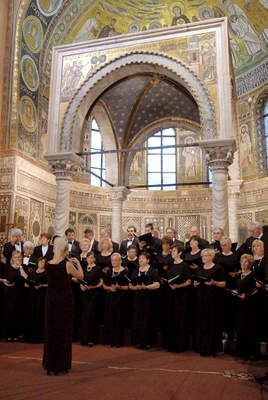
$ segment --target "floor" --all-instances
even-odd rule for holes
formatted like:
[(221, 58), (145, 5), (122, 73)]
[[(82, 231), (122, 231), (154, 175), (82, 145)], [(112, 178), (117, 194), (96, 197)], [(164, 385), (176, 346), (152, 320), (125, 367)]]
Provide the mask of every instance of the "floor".
[(222, 355), (212, 358), (202, 357), (192, 352), (180, 354), (169, 353), (159, 349), (152, 349), (148, 351), (127, 347), (117, 349), (99, 345), (92, 348), (82, 347), (78, 344), (73, 344), (73, 367), (69, 375), (59, 376), (47, 376), (41, 367), (42, 344), (12, 343), (0, 342), (0, 399), (11, 400), (37, 400), (76, 400), (126, 400), (148, 400), (152, 399), (171, 400), (259, 400), (268, 399), (268, 386), (257, 384), (253, 376), (261, 376), (268, 368), (268, 359), (249, 363), (228, 355)]

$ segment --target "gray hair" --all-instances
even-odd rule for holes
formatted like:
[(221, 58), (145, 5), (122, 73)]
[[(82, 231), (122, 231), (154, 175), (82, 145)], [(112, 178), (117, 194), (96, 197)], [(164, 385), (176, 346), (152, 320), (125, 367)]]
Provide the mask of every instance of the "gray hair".
[(256, 221), (253, 221), (249, 223), (249, 227), (252, 227), (262, 230), (262, 226), (263, 227), (261, 223)]
[(12, 234), (10, 235), (18, 235), (16, 234), (22, 235), (22, 230), (18, 228), (12, 228), (10, 233)]
[(34, 248), (34, 244), (30, 241), (25, 241), (27, 242), (24, 242), (23, 247), (24, 251), (26, 248)]

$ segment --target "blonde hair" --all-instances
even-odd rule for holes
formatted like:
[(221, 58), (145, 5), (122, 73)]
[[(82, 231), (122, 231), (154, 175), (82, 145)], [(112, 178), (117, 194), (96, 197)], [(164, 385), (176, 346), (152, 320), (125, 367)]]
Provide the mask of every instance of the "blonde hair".
[(103, 243), (107, 242), (109, 244), (109, 248), (108, 248), (107, 252), (111, 252), (113, 251), (113, 247), (111, 239), (107, 238), (104, 238), (99, 241), (98, 249), (101, 253), (102, 249), (102, 247)]
[(10, 262), (12, 263), (13, 258), (15, 255), (19, 255), (22, 259), (22, 255), (21, 252), (17, 250), (13, 250), (11, 255), (11, 259)]
[(223, 236), (220, 240), (220, 245), (223, 241), (224, 242), (228, 243), (230, 247), (232, 246), (232, 242), (230, 238), (226, 236)]
[(201, 251), (201, 256), (202, 256), (206, 253), (211, 256), (214, 257), (215, 257), (215, 253), (216, 254), (214, 249), (210, 248), (206, 248)]
[(249, 254), (243, 254), (240, 259), (240, 264), (244, 259), (248, 261), (249, 265), (250, 268), (252, 266), (254, 262), (254, 258), (253, 255)]
[(264, 244), (262, 240), (257, 239), (253, 241), (252, 246), (252, 250), (254, 254), (254, 249), (255, 245), (259, 245), (260, 246), (262, 251), (262, 255), (264, 255)]
[(80, 241), (79, 246), (82, 251), (82, 244), (87, 243), (89, 248), (90, 243), (90, 240), (86, 238), (84, 238)]
[(65, 257), (67, 255), (68, 251), (68, 244), (65, 238), (61, 237), (56, 237), (54, 241), (53, 248), (54, 255), (53, 259), (58, 260)]

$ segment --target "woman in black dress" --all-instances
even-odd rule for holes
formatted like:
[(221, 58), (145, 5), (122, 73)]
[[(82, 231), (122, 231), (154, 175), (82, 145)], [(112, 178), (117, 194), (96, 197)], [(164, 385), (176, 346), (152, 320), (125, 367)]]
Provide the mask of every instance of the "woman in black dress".
[(80, 341), (81, 345), (89, 345), (91, 348), (95, 344), (99, 342), (99, 326), (102, 319), (100, 315), (102, 302), (102, 287), (103, 281), (102, 276), (103, 274), (101, 270), (96, 264), (96, 258), (92, 250), (86, 257), (87, 264), (86, 268), (83, 268), (84, 272), (84, 281), (80, 284), (81, 296), (81, 301), (82, 311), (81, 320)]
[(37, 262), (37, 268), (31, 271), (32, 272), (28, 271), (27, 277), (24, 286), (28, 288), (28, 292), (27, 299), (25, 317), (25, 337), (28, 341), (33, 342), (42, 342), (44, 338), (44, 318), (45, 302), (47, 286), (47, 279), (45, 266), (46, 264), (46, 257), (40, 257)]
[(127, 276), (127, 269), (122, 266), (121, 254), (117, 253), (113, 253), (111, 257), (112, 267), (103, 277), (103, 287), (106, 292), (104, 322), (104, 330), (105, 342), (112, 347), (121, 347), (124, 343), (124, 334), (127, 323), (127, 317), (129, 312), (128, 307), (128, 299), (129, 279)]
[(131, 280), (130, 289), (134, 291), (134, 300), (133, 323), (133, 339), (138, 348), (149, 349), (155, 340), (157, 323), (156, 312), (157, 314), (157, 305), (156, 298), (157, 292), (160, 287), (160, 279), (157, 270), (150, 266), (150, 253), (142, 252), (139, 256), (139, 268), (132, 273)]
[(96, 262), (97, 264), (102, 270), (105, 273), (112, 268), (111, 261), (111, 256), (113, 252), (113, 245), (111, 239), (107, 238), (102, 238), (99, 242), (98, 248), (99, 252), (97, 255)]
[(194, 280), (194, 285), (197, 291), (196, 322), (196, 348), (199, 353), (204, 356), (215, 356), (218, 352), (222, 351), (223, 312), (222, 307), (222, 303), (223, 289), (226, 285), (224, 272), (222, 268), (214, 263), (215, 251), (214, 249), (204, 249), (201, 253), (203, 263), (203, 267), (198, 267)]
[(259, 326), (260, 342), (268, 342), (268, 328), (267, 324), (268, 318), (268, 292), (267, 288), (263, 285), (266, 283), (265, 278), (264, 250), (264, 244), (262, 240), (255, 239), (252, 245), (252, 249), (254, 260), (252, 268), (254, 275), (256, 279), (256, 285), (258, 288), (257, 298), (258, 306), (258, 322)]
[(24, 330), (24, 315), (25, 307), (24, 278), (27, 277), (23, 269), (22, 264), (22, 257), (21, 252), (14, 250), (11, 256), (10, 263), (5, 265), (4, 278), (3, 282), (5, 286), (5, 300), (4, 323), (4, 334), (5, 338), (9, 341), (16, 341), (23, 336)]
[(125, 268), (127, 268), (129, 276), (130, 275), (131, 275), (133, 271), (134, 270), (139, 267), (138, 257), (137, 255), (138, 251), (136, 246), (132, 245), (128, 247), (127, 252), (127, 256), (124, 258), (122, 263)]
[(68, 253), (68, 244), (64, 238), (56, 238), (54, 244), (54, 255), (52, 260), (47, 263), (47, 280), (48, 284), (46, 301), (45, 318), (45, 332), (44, 343), (43, 366), (48, 375), (68, 372), (71, 368), (72, 352), (73, 309), (73, 301), (71, 285), (71, 276), (82, 280), (84, 276), (80, 262), (73, 257), (69, 262), (66, 258)]
[[(224, 270), (226, 282), (226, 288), (230, 289), (234, 289), (236, 285), (236, 279), (238, 274), (240, 270), (240, 263), (238, 257), (235, 252), (232, 251), (232, 243), (230, 237), (223, 236), (220, 241), (221, 251), (216, 254), (215, 260), (216, 264), (220, 265)], [(227, 335), (229, 341), (234, 339), (235, 330), (236, 312), (236, 298), (225, 291), (223, 301), (224, 312), (223, 316), (224, 322), (224, 331)], [(226, 347), (228, 348), (228, 344)]]
[(196, 299), (197, 293), (193, 285), (194, 278), (196, 271), (198, 267), (202, 266), (202, 260), (201, 256), (202, 246), (202, 242), (198, 236), (192, 236), (189, 241), (190, 251), (187, 251), (185, 255), (184, 260), (188, 265), (189, 267), (192, 284), (189, 290), (190, 292), (190, 306), (189, 304), (190, 309), (189, 314), (190, 312), (190, 325), (191, 343), (191, 347), (196, 351), (195, 347), (196, 339), (195, 341), (196, 329)]
[(252, 269), (254, 259), (252, 255), (248, 254), (243, 254), (240, 260), (242, 272), (238, 276), (236, 286), (238, 295), (237, 304), (237, 348), (240, 358), (256, 360), (259, 356), (259, 345), (258, 340), (259, 336), (258, 321), (258, 298), (257, 294), (258, 290), (256, 287), (256, 283)]
[(183, 247), (179, 245), (172, 246), (172, 252), (173, 264), (170, 265), (167, 271), (167, 282), (168, 290), (166, 291), (165, 312), (167, 316), (166, 326), (167, 332), (167, 348), (169, 351), (182, 352), (189, 349), (189, 323), (190, 319), (189, 298), (190, 292), (189, 290), (191, 283), (189, 267), (181, 257), (183, 253)]
[(168, 267), (172, 262), (171, 250), (172, 240), (168, 237), (166, 236), (162, 238), (161, 243), (162, 249), (160, 254), (155, 255), (153, 265), (158, 271), (160, 277), (162, 278), (166, 278)]

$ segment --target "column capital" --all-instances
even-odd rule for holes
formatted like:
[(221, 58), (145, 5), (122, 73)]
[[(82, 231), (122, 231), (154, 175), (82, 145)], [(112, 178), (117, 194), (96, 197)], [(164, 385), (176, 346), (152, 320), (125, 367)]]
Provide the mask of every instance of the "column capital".
[(127, 188), (123, 186), (117, 186), (110, 188), (110, 192), (109, 194), (112, 201), (124, 201), (128, 198), (127, 197), (130, 192), (131, 191)]
[(84, 164), (84, 160), (80, 157), (74, 153), (70, 152), (61, 152), (57, 153), (47, 154), (44, 157), (48, 162), (51, 168), (52, 172), (56, 177), (56, 179), (62, 178), (63, 179), (71, 179), (73, 175), (83, 168)]
[(233, 160), (234, 153), (236, 146), (235, 139), (214, 139), (216, 140), (202, 141), (200, 143), (200, 147), (205, 150), (205, 158), (207, 165), (213, 169), (226, 169), (227, 171), (228, 166), (232, 164)]

